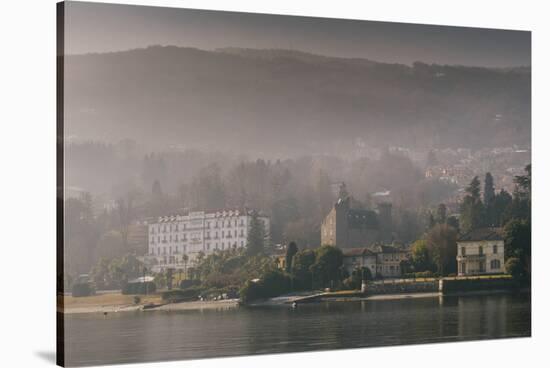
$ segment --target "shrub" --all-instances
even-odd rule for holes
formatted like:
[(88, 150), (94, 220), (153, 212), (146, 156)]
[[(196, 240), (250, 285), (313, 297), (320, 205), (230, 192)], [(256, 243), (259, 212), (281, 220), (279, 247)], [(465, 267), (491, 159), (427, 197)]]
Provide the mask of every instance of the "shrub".
[(181, 289), (185, 289), (200, 285), (200, 280), (185, 279), (180, 282), (179, 287)]
[(342, 289), (347, 290), (352, 290), (357, 289), (357, 285), (356, 280), (354, 280), (351, 276), (343, 280), (342, 285)]
[(138, 304), (141, 303), (141, 297), (137, 296), (134, 296), (133, 300), (134, 302), (134, 304)]
[(272, 270), (266, 272), (257, 282), (247, 281), (239, 293), (242, 302), (247, 303), (255, 300), (268, 298), (278, 296), (289, 292), (291, 288), (291, 277), (280, 270)]
[(92, 295), (95, 293), (94, 289), (90, 283), (78, 283), (73, 285), (72, 290), (72, 296), (75, 297), (83, 297)]
[(435, 276), (435, 274), (431, 271), (425, 271), (421, 272), (409, 273), (403, 275), (403, 278), (431, 278)]
[(144, 294), (148, 294), (156, 292), (156, 284), (153, 282), (139, 282), (134, 283), (128, 283), (122, 287), (122, 294), (127, 295)]
[(185, 289), (177, 289), (166, 291), (161, 293), (162, 300), (174, 302), (175, 301), (187, 301), (196, 300), (200, 295), (203, 289), (199, 287), (193, 287)]
[(506, 272), (516, 279), (522, 278), (524, 275), (524, 268), (519, 258), (515, 257), (511, 257), (506, 261), (505, 266)]

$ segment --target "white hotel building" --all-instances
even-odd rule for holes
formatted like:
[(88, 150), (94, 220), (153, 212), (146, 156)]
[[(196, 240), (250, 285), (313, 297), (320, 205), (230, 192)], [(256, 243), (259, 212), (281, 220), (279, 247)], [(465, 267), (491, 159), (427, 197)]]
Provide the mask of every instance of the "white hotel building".
[[(252, 211), (225, 210), (213, 212), (191, 212), (187, 215), (176, 215), (159, 217), (158, 222), (148, 224), (148, 255), (144, 257), (147, 264), (151, 267), (152, 271), (157, 272), (167, 268), (180, 269), (190, 266), (201, 251), (206, 255), (211, 254), (216, 250), (226, 250), (246, 247), (252, 216)], [(267, 242), (269, 239), (270, 222), (268, 217), (259, 215), (258, 219), (263, 223)], [(186, 263), (183, 259), (185, 254), (188, 258)]]

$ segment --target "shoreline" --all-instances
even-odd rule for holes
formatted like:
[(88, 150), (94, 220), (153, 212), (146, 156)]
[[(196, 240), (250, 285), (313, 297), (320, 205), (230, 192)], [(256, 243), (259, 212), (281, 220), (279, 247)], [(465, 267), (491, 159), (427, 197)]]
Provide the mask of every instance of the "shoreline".
[[(324, 295), (324, 293), (320, 293), (305, 295), (292, 295), (276, 297), (244, 305), (244, 307), (252, 308), (271, 307), (292, 307), (292, 303), (301, 304), (317, 304), (323, 302), (347, 302), (370, 301), (382, 301), (427, 298), (438, 298), (444, 296), (488, 295), (508, 293), (513, 292), (513, 290), (501, 290), (474, 291), (445, 294), (441, 292), (428, 292), (368, 295), (344, 296)], [(136, 305), (132, 304), (120, 305), (97, 305), (57, 308), (57, 311), (67, 315), (88, 314), (102, 314), (135, 312), (168, 311), (231, 309), (241, 306), (238, 299), (228, 299), (217, 301), (193, 301), (163, 304), (147, 308), (144, 308), (144, 304)], [(522, 289), (518, 292), (530, 292), (530, 289)], [(304, 297), (312, 299), (301, 301)]]
[(210, 309), (226, 309), (238, 307), (239, 304), (238, 299), (227, 299), (229, 300), (213, 301), (195, 301), (164, 304), (148, 308), (144, 308), (145, 305), (109, 305), (91, 306), (73, 307), (57, 308), (57, 311), (67, 315), (84, 314), (106, 314), (115, 313), (138, 312), (163, 311), (197, 310)]

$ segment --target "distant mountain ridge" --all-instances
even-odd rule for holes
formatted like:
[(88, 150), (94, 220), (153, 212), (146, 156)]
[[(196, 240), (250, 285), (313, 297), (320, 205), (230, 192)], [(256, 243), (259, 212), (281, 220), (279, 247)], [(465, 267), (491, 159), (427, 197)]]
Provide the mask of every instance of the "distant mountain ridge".
[(210, 51), (170, 46), (153, 46), (148, 48), (117, 52), (67, 56), (65, 64), (66, 134), (83, 138), (113, 140), (129, 138), (159, 146), (172, 144), (215, 145), (221, 149), (297, 152), (306, 149), (321, 149), (336, 142), (350, 142), (357, 138), (374, 145), (403, 145), (411, 147), (471, 147), (525, 145), (530, 143), (531, 72), (529, 67), (500, 69), (416, 63), (412, 66), (382, 63), (365, 59), (329, 57), (292, 50), (272, 50), (227, 48)]

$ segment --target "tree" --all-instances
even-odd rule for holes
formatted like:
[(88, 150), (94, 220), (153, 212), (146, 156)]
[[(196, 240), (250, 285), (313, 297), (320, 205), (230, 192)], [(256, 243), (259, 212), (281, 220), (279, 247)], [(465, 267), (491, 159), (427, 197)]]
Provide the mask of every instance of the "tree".
[(457, 237), (457, 230), (454, 228), (446, 224), (438, 224), (428, 232), (426, 236), (426, 244), (431, 258), (437, 266), (438, 273), (442, 276), (447, 274), (456, 272), (456, 265), (457, 247), (456, 243)]
[(524, 266), (518, 257), (512, 257), (507, 260), (505, 264), (505, 268), (506, 272), (516, 279), (520, 279), (524, 277), (525, 275), (525, 270)]
[(167, 268), (165, 276), (166, 280), (166, 285), (169, 291), (170, 290), (172, 289), (173, 281), (173, 271), (175, 271), (171, 268)]
[(484, 202), (485, 207), (489, 207), (492, 203), (495, 197), (495, 193), (494, 180), (492, 174), (488, 171), (485, 176), (484, 189), (483, 204)]
[(221, 176), (221, 168), (216, 164), (212, 164), (201, 169), (197, 177), (194, 178), (190, 188), (195, 207), (204, 210), (212, 210), (225, 207), (226, 201), (224, 183)]
[(285, 260), (286, 266), (286, 272), (290, 272), (292, 268), (292, 262), (293, 258), (298, 251), (298, 250), (297, 246), (295, 242), (290, 242), (287, 247), (286, 252)]
[(258, 214), (255, 210), (252, 214), (250, 222), (250, 228), (248, 236), (247, 253), (250, 255), (257, 255), (263, 253), (265, 244), (265, 229), (263, 223), (259, 218)]
[(490, 226), (498, 226), (499, 218), (497, 211), (496, 213), (496, 208), (495, 203), (496, 199), (493, 176), (488, 171), (485, 176), (484, 189), (483, 202), (485, 209), (485, 225)]
[(516, 185), (514, 190), (513, 199), (507, 214), (507, 219), (517, 219), (530, 221), (531, 215), (531, 165), (525, 166), (526, 175), (521, 176), (517, 176), (513, 179)]
[(316, 250), (316, 255), (315, 262), (312, 267), (312, 270), (318, 281), (322, 287), (331, 286), (335, 282), (341, 281), (342, 277), (341, 269), (343, 262), (343, 253), (338, 247), (324, 245)]
[(438, 205), (437, 211), (437, 215), (436, 219), (437, 223), (442, 224), (446, 223), (447, 215), (447, 209), (445, 205), (445, 204), (442, 203)]
[(415, 272), (419, 272), (428, 271), (434, 272), (437, 268), (433, 260), (429, 250), (425, 239), (419, 239), (413, 243), (412, 248), (412, 265)]
[(511, 214), (511, 207), (513, 199), (509, 193), (502, 188), (501, 191), (495, 196), (492, 209), (493, 215), (493, 224), (498, 227), (502, 226), (506, 223), (509, 218)]
[(460, 226), (458, 218), (454, 216), (449, 216), (451, 217), (447, 217), (446, 224), (452, 227), (453, 227), (459, 231), (460, 229), (459, 224)]
[(530, 273), (531, 243), (531, 230), (530, 223), (526, 220), (521, 220), (515, 219), (507, 223), (504, 228), (505, 259), (516, 258), (520, 261), (525, 274)]
[(116, 202), (117, 206), (116, 206), (119, 219), (119, 230), (121, 235), (123, 246), (124, 251), (127, 252), (129, 251), (128, 246), (128, 240), (129, 230), (134, 214), (133, 203), (134, 197), (133, 193), (127, 193), (126, 198), (119, 198)]
[(464, 197), (460, 207), (460, 224), (463, 231), (469, 231), (482, 226), (484, 218), (483, 214), (484, 210), (480, 195), (480, 182), (477, 176), (474, 178), (466, 189), (467, 195)]
[(184, 274), (186, 280), (188, 278), (187, 273), (187, 267), (189, 259), (188, 255), (183, 253), (182, 260), (184, 264)]
[(428, 218), (428, 230), (434, 227), (436, 223), (435, 219), (432, 212), (430, 212)]
[(291, 271), (296, 281), (295, 287), (303, 289), (312, 289), (312, 274), (311, 269), (315, 262), (315, 252), (309, 249), (305, 249), (294, 254)]
[(520, 192), (523, 195), (530, 201), (531, 197), (531, 164), (528, 164), (524, 169), (526, 173), (525, 175), (515, 176), (514, 181), (518, 187)]

